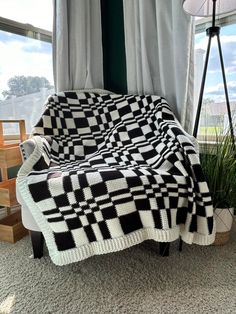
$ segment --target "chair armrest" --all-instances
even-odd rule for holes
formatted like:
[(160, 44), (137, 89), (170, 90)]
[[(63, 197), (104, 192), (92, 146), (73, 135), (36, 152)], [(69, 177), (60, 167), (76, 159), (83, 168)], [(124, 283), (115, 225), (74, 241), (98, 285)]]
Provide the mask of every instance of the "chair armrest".
[(23, 169), (25, 165), (31, 166), (31, 170), (39, 171), (45, 169), (49, 168), (49, 166), (51, 162), (51, 147), (52, 141), (56, 141), (51, 138), (52, 137), (46, 136), (45, 137), (39, 136), (33, 136), (33, 137), (25, 141), (20, 144), (20, 148), (23, 161), (23, 167), (22, 165)]

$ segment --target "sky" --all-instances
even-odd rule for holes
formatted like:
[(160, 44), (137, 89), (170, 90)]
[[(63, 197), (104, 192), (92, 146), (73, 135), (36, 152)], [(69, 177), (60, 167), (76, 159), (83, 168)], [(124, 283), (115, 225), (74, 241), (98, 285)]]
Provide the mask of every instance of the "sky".
[[(8, 32), (0, 31), (0, 50), (1, 54), (0, 65), (0, 99), (3, 99), (2, 91), (8, 89), (7, 83), (10, 78), (16, 75), (35, 76), (43, 76), (47, 78), (53, 86), (52, 54), (52, 49), (51, 44), (22, 36), (9, 33)], [(52, 31), (52, 0), (0, 0), (0, 16), (20, 22), (32, 24), (37, 27)]]
[(0, 99), (3, 99), (2, 91), (8, 89), (7, 83), (9, 79), (17, 75), (32, 76), (42, 76), (47, 78), (53, 86), (52, 54), (52, 48), (50, 43), (48, 43), (33, 39), (0, 31), (0, 49), (1, 53), (0, 68)]
[(52, 10), (53, 12), (52, 4), (53, 0), (0, 0), (0, 16), (23, 23), (27, 23), (46, 30), (52, 31), (52, 20), (53, 15)]
[[(236, 24), (228, 25), (221, 28), (220, 37), (224, 61), (226, 77), (227, 84), (230, 101), (236, 101)], [(209, 61), (206, 81), (205, 92), (205, 97), (214, 99), (216, 103), (217, 102), (221, 102), (225, 100), (222, 77), (216, 38), (214, 37), (212, 41), (212, 47)], [(202, 49), (206, 51), (207, 47), (208, 39), (204, 31), (203, 33), (197, 34), (195, 38), (195, 49)]]

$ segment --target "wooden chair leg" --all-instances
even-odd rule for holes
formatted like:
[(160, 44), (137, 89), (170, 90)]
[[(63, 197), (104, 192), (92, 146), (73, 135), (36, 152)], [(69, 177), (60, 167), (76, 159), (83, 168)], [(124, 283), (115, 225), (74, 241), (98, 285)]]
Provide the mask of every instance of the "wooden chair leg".
[(159, 245), (159, 251), (160, 255), (164, 257), (165, 256), (169, 256), (170, 243), (168, 242), (160, 242)]
[(179, 242), (179, 251), (182, 252), (183, 245), (183, 241), (180, 237)]
[(35, 231), (31, 231), (30, 233), (31, 235), (31, 239), (33, 251), (33, 257), (36, 258), (41, 258), (43, 256), (44, 238), (42, 232)]

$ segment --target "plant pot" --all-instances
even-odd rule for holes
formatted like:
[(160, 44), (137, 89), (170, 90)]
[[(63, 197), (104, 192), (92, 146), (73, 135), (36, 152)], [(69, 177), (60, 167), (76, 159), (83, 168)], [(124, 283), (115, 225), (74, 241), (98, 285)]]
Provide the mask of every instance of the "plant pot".
[(230, 236), (230, 231), (232, 226), (233, 220), (233, 215), (234, 209), (232, 208), (216, 208), (214, 212), (214, 216), (216, 225), (216, 235), (214, 245), (222, 245), (226, 244), (229, 240)]

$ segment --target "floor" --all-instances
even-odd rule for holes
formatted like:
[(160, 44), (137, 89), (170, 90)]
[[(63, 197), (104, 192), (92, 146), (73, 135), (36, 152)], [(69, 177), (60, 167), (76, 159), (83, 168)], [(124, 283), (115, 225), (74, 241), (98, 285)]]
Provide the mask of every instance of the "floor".
[(65, 314), (70, 313), (166, 313), (225, 313), (236, 313), (236, 222), (234, 222), (230, 243), (222, 247), (203, 247), (195, 245), (184, 245), (183, 252), (179, 254), (177, 242), (172, 244), (169, 257), (160, 257), (158, 253), (158, 244), (150, 241), (121, 252), (100, 256), (96, 256), (80, 262), (62, 267), (56, 266), (52, 263), (47, 253), (41, 260), (35, 260), (29, 257), (31, 253), (30, 238), (26, 237), (14, 245), (0, 242), (0, 313), (38, 313), (42, 314), (51, 313)]

